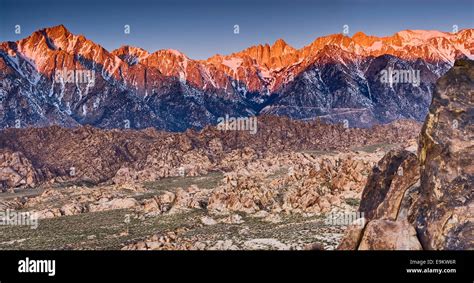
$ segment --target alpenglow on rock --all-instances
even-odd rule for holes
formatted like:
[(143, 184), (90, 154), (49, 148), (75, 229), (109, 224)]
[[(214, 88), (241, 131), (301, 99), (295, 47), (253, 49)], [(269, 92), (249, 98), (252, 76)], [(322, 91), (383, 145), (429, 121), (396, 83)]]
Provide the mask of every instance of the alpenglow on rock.
[[(230, 55), (216, 55), (206, 60), (193, 60), (177, 50), (161, 50), (151, 53), (137, 47), (124, 46), (111, 52), (81, 35), (75, 35), (61, 25), (40, 30), (19, 41), (0, 43), (0, 128), (57, 125), (65, 126), (90, 125), (102, 128), (131, 128), (140, 129), (150, 127), (173, 131), (183, 131), (189, 128), (203, 128), (224, 116), (244, 117), (266, 114), (286, 116), (295, 119), (309, 120), (317, 118), (332, 122), (347, 121), (350, 127), (369, 126), (404, 118), (423, 121), (427, 113), (435, 81), (451, 67), (457, 58), (474, 58), (474, 30), (467, 29), (454, 33), (426, 31), (402, 31), (388, 37), (376, 37), (358, 33), (351, 37), (338, 34), (321, 37), (301, 49), (296, 49), (279, 39), (272, 45), (258, 45)], [(396, 81), (390, 84), (382, 82), (380, 75), (388, 71), (414, 72), (419, 75), (416, 82)]]

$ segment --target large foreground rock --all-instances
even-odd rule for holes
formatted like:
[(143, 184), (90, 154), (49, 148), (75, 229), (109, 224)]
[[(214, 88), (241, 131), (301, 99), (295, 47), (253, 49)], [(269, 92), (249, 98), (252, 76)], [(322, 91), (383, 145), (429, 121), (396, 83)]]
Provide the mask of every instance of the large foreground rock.
[(421, 133), (419, 148), (421, 175), (420, 197), (416, 209), (411, 215), (411, 219), (416, 225), (420, 239), (425, 249), (474, 249), (474, 205), (473, 201), (474, 191), (474, 61), (459, 60), (449, 72), (438, 81), (429, 112)]
[(390, 151), (375, 167), (364, 189), (359, 211), (363, 212), (369, 221), (364, 229), (349, 229), (338, 249), (420, 249), (436, 250), (441, 249), (457, 250), (474, 249), (474, 205), (473, 201), (474, 191), (474, 125), (474, 61), (458, 60), (449, 72), (438, 81), (429, 113), (422, 129), (419, 142), (418, 158), (409, 152), (401, 151)]

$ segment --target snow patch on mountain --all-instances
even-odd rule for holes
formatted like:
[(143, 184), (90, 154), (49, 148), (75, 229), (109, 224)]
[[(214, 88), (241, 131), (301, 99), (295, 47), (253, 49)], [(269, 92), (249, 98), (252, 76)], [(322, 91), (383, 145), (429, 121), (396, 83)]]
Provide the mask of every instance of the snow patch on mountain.
[(228, 67), (232, 70), (234, 74), (237, 74), (237, 71), (238, 69), (241, 65), (243, 61), (241, 58), (233, 57), (232, 58), (224, 59), (222, 62), (222, 64)]

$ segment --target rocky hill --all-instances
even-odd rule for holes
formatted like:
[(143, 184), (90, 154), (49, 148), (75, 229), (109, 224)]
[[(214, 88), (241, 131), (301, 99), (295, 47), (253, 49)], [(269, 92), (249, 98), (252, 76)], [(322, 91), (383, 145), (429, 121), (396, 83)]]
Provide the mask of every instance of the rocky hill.
[(230, 169), (226, 161), (230, 155), (243, 156), (250, 155), (258, 158), (282, 152), (317, 150), (337, 150), (342, 151), (352, 148), (371, 145), (399, 143), (413, 138), (417, 135), (420, 125), (412, 121), (398, 121), (388, 125), (376, 126), (370, 129), (346, 128), (342, 125), (330, 125), (317, 121), (303, 122), (280, 117), (260, 116), (258, 122), (258, 131), (254, 134), (244, 131), (230, 131), (220, 130), (211, 125), (200, 131), (189, 130), (183, 133), (173, 133), (158, 131), (153, 128), (142, 130), (103, 130), (88, 126), (69, 129), (56, 126), (42, 128), (8, 129), (1, 130), (0, 141), (0, 176), (5, 188), (32, 186), (49, 181), (62, 182), (66, 181), (87, 182), (94, 184), (111, 180), (122, 167), (138, 172), (141, 181), (154, 180), (165, 177), (179, 175), (178, 169), (182, 167), (187, 175), (196, 175), (211, 171), (226, 171)]

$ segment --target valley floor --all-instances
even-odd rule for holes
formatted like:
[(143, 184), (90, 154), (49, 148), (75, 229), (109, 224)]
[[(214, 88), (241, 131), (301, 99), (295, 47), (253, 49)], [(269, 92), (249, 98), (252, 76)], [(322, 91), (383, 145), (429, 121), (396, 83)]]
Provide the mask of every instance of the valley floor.
[[(153, 182), (113, 184), (94, 186), (71, 184), (51, 184), (32, 189), (0, 194), (0, 209), (34, 213), (39, 217), (38, 227), (34, 229), (28, 226), (0, 225), (0, 249), (103, 249), (146, 250), (244, 250), (276, 249), (280, 250), (321, 249), (336, 249), (347, 226), (327, 222), (327, 216), (334, 215), (343, 216), (356, 213), (366, 180), (373, 167), (389, 149), (403, 146), (398, 144), (378, 144), (340, 152), (334, 151), (284, 152), (272, 157), (254, 160), (243, 166), (227, 172), (212, 172), (198, 176), (179, 176), (163, 178)], [(414, 149), (412, 140), (410, 150)]]

